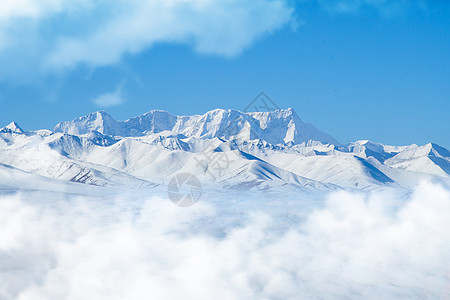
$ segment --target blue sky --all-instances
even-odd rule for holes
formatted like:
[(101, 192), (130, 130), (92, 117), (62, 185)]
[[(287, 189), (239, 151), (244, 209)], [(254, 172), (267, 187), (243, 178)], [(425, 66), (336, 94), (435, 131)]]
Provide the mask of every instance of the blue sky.
[(434, 142), (450, 149), (450, 3), (446, 1), (412, 1), (362, 0), (329, 1), (317, 0), (225, 0), (84, 1), (80, 0), (6, 0), (0, 10), (0, 121), (5, 125), (14, 120), (27, 130), (45, 128), (52, 129), (56, 123), (103, 109), (120, 121), (155, 109), (163, 109), (175, 114), (199, 114), (215, 108), (243, 109), (261, 91), (265, 91), (281, 108), (293, 107), (302, 119), (329, 133), (343, 143), (361, 139), (397, 145)]

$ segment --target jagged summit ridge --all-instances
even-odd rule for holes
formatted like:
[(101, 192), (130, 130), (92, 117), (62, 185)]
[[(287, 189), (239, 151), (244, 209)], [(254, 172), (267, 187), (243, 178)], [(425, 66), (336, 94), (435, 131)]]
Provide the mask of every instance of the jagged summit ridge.
[(16, 133), (22, 133), (24, 132), (20, 126), (15, 122), (12, 122), (6, 126), (2, 128), (1, 129), (9, 131)]
[(96, 111), (98, 112), (91, 113), (85, 116), (77, 118), (72, 121), (68, 122), (63, 122), (56, 125), (53, 132), (60, 132), (77, 135), (80, 134), (86, 134), (92, 131), (96, 131), (106, 135), (115, 135), (116, 131), (120, 127), (117, 121), (112, 118), (109, 114), (104, 111)]
[(59, 123), (53, 131), (74, 134), (85, 134), (91, 131), (97, 131), (106, 135), (126, 137), (135, 137), (165, 131), (170, 131), (190, 137), (203, 138), (215, 138), (236, 139), (242, 141), (260, 139), (272, 144), (292, 143), (297, 144), (310, 141), (318, 141), (325, 144), (339, 145), (339, 142), (329, 135), (319, 130), (309, 123), (303, 122), (293, 109), (289, 108), (267, 112), (254, 112), (244, 113), (237, 110), (231, 110), (217, 109), (209, 111), (202, 115), (184, 116), (175, 116), (165, 111), (159, 110), (152, 110), (140, 116), (124, 121), (117, 121), (104, 111), (95, 112), (71, 121)]

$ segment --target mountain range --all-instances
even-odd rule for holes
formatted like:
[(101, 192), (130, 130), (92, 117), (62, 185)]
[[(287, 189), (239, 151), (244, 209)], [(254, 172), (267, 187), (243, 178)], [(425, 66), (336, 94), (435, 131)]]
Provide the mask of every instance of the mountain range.
[(238, 190), (249, 190), (276, 191), (283, 190), (311, 192), (345, 189), (372, 191), (391, 189), (410, 189), (424, 179), (450, 183), (450, 152), (441, 146), (431, 143), (424, 145), (391, 146), (364, 140), (343, 144), (310, 124), (303, 122), (294, 110), (290, 108), (266, 112), (251, 112), (245, 113), (235, 110), (216, 109), (202, 115), (186, 116), (175, 116), (165, 111), (155, 110), (125, 121), (117, 121), (104, 111), (95, 112), (79, 118), (57, 124), (53, 130), (24, 131), (15, 121), (0, 129), (0, 187), (10, 189), (67, 186), (85, 185), (106, 187), (149, 188), (166, 185), (176, 174), (187, 173), (195, 175), (205, 187), (218, 191)]

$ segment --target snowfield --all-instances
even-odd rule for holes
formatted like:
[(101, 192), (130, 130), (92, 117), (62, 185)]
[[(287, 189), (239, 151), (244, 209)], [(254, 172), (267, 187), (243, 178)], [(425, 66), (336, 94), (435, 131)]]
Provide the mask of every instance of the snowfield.
[[(329, 135), (302, 121), (293, 109), (254, 113), (218, 109), (196, 116), (173, 116), (163, 111), (153, 111), (126, 121), (116, 121), (105, 112), (98, 112), (56, 125), (54, 130), (25, 131), (14, 122), (0, 130), (0, 299), (348, 299), (450, 299), (450, 152), (437, 144), (392, 146), (364, 140), (343, 145)], [(188, 208), (176, 206), (169, 200), (168, 187), (179, 174), (189, 174), (201, 183), (198, 202)]]

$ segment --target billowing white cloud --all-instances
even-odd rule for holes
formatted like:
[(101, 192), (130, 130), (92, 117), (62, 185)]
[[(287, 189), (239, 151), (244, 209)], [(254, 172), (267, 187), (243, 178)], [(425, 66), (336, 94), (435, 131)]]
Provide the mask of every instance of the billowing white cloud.
[[(187, 45), (199, 53), (231, 57), (237, 55), (250, 46), (258, 39), (289, 24), (293, 25), (297, 24), (294, 15), (295, 7), (299, 2), (287, 0), (111, 0), (0, 0), (0, 78), (18, 79), (25, 82), (28, 77), (38, 77), (42, 74), (64, 71), (82, 65), (90, 67), (113, 65), (120, 61), (124, 56), (137, 54), (161, 43), (174, 43)], [(341, 13), (358, 12), (365, 8), (378, 10), (384, 15), (394, 14), (411, 5), (411, 1), (401, 0), (392, 1), (384, 0), (343, 0), (335, 1), (316, 0), (321, 6), (328, 10)]]
[(238, 54), (260, 37), (280, 28), (293, 20), (293, 8), (288, 0), (263, 0), (259, 1), (247, 0), (120, 0), (110, 1), (100, 0), (92, 1), (70, 0), (2, 0), (0, 7), (0, 62), (6, 63), (12, 59), (11, 65), (23, 64), (22, 68), (44, 71), (62, 70), (84, 64), (91, 66), (102, 66), (117, 63), (124, 55), (138, 53), (158, 43), (175, 43), (186, 44), (194, 48), (196, 52), (226, 56), (233, 56)]
[(299, 198), (294, 207), (272, 206), (261, 199), (244, 201), (228, 207), (230, 198), (212, 202), (203, 199), (188, 210), (174, 206), (169, 200), (156, 197), (141, 201), (127, 195), (114, 200), (82, 198), (55, 199), (47, 200), (48, 194), (29, 193), (0, 197), (0, 299), (141, 299), (150, 297), (156, 299), (310, 299), (318, 298), (363, 299), (444, 299), (450, 296), (449, 274), (450, 268), (450, 191), (434, 184), (423, 184), (409, 198), (398, 198), (393, 195), (366, 195), (341, 192), (330, 195), (327, 201), (302, 217), (306, 205)]
[(115, 91), (102, 94), (95, 98), (93, 101), (98, 107), (105, 108), (116, 106), (123, 104), (125, 101), (122, 94), (122, 89), (119, 85), (119, 87), (117, 87)]

